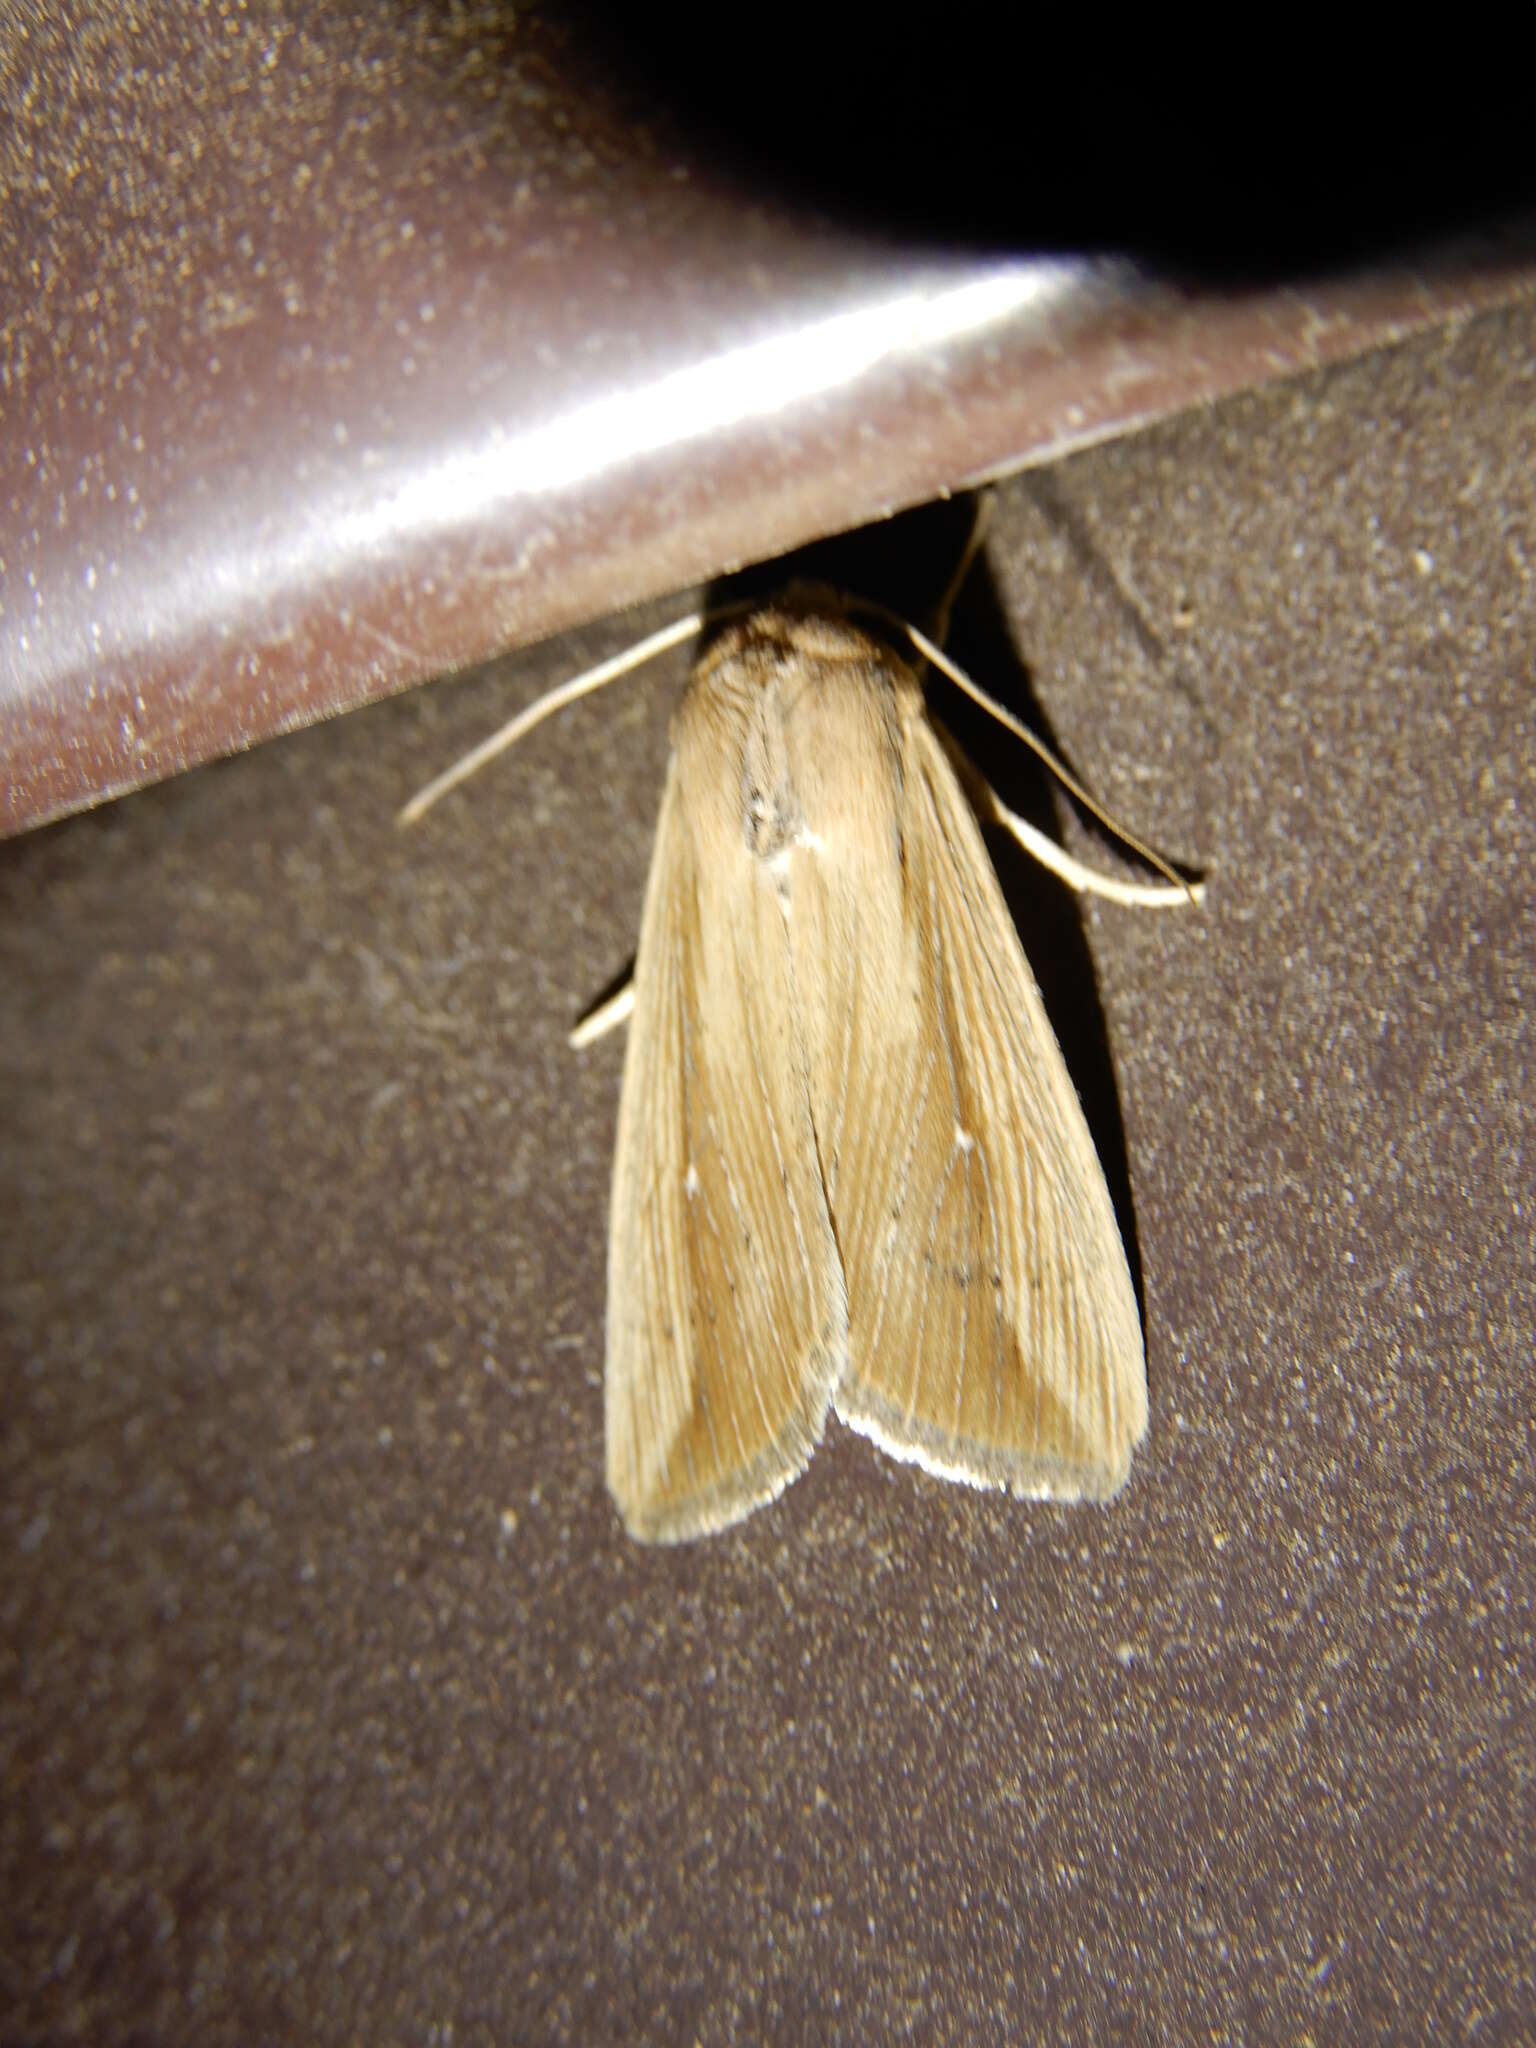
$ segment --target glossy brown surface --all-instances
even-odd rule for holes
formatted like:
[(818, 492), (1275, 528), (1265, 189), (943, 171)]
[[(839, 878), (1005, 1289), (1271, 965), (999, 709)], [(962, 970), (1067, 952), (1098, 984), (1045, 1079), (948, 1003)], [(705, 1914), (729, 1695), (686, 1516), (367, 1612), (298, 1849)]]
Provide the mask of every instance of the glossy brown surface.
[[(1162, 281), (1119, 261), (946, 254), (963, 236), (878, 230), (832, 204), (817, 210), (727, 163), (592, 24), (491, 6), (318, 8), (273, 3), (236, 9), (100, 7), (39, 11), (0, 27), (0, 271), (9, 281), (4, 333), (6, 478), (0, 502), (0, 830), (15, 830), (636, 600), (1089, 442), (1199, 400), (1350, 354), (1528, 288), (1536, 243), (1529, 229), (1370, 259), (1301, 286)], [(1031, 216), (1008, 245), (1043, 247)]]
[[(1107, 1511), (1029, 1507), (931, 1482), (836, 1431), (783, 1499), (723, 1539), (660, 1554), (626, 1541), (603, 1489), (601, 1376), (606, 1203), (621, 1046), (571, 1055), (563, 1033), (631, 951), (682, 659), (564, 716), (405, 838), (390, 823), (399, 799), (512, 707), (659, 617), (661, 606), (131, 798), (0, 848), (0, 1897), (0, 2009), (15, 2040), (265, 2041), (1529, 2040), (1536, 1545), (1530, 1508), (1536, 1285), (1531, 1223), (1536, 725), (1536, 319), (1526, 307), (1169, 423), (1008, 486), (954, 642), (1016, 704), (1022, 652), (1055, 735), (1101, 798), (1210, 881), (1200, 916), (1074, 908), (1020, 859), (998, 859), (1130, 1224), (1147, 1331), (1152, 1428), (1127, 1492)], [(1011, 788), (1013, 749), (969, 726), (984, 764)], [(1069, 820), (1075, 851), (1114, 856)]]

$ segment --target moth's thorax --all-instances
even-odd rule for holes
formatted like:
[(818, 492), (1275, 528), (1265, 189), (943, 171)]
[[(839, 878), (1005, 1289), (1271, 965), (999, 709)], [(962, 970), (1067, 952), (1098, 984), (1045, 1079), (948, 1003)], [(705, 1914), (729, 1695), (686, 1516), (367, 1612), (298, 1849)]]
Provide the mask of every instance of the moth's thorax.
[(836, 617), (771, 610), (755, 614), (723, 635), (698, 665), (673, 724), (677, 766), (704, 834), (721, 833), (782, 879), (796, 850), (858, 866), (866, 856), (873, 824), (895, 818), (900, 783), (902, 726), (922, 700), (916, 677), (886, 648)]

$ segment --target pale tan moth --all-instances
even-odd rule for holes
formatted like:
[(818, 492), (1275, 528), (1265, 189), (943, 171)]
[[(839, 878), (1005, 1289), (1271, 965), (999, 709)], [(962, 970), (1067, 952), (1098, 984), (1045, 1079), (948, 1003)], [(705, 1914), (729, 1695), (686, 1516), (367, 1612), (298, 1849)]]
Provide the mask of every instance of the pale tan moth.
[[(853, 621), (853, 610), (895, 627), (1030, 746), (1041, 744), (911, 626), (813, 588), (731, 618), (698, 659), (677, 711), (631, 986), (572, 1034), (578, 1044), (629, 1015), (611, 1200), (605, 1387), (607, 1482), (630, 1534), (654, 1542), (719, 1531), (775, 1497), (807, 1465), (829, 1413), (936, 1476), (1057, 1500), (1106, 1499), (1123, 1485), (1149, 1416), (1142, 1335), (1134, 1290), (1101, 1165), (977, 825), (1001, 823), (1069, 885), (1133, 904), (1198, 900), (1197, 887), (1121, 883), (1084, 868), (1005, 808), (934, 723), (916, 669)], [(412, 800), (405, 822), (552, 711), (702, 627), (692, 616), (544, 697)]]

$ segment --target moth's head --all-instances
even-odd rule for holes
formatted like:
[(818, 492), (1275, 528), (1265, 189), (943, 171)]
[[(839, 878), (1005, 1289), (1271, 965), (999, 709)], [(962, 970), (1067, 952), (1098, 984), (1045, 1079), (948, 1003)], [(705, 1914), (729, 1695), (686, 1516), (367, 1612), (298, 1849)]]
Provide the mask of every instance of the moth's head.
[(696, 668), (702, 676), (732, 665), (760, 686), (782, 681), (787, 670), (797, 663), (806, 668), (852, 663), (910, 674), (910, 655), (904, 656), (894, 635), (889, 639), (861, 615), (859, 601), (827, 585), (797, 581), (766, 603), (725, 613), (709, 631)]

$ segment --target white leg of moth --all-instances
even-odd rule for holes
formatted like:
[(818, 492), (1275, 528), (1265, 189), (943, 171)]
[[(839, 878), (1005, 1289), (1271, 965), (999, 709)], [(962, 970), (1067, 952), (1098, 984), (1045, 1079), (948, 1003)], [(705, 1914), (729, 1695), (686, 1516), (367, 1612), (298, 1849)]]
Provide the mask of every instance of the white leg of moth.
[(632, 976), (623, 986), (587, 1014), (568, 1035), (568, 1043), (573, 1048), (581, 1050), (626, 1021), (634, 1008), (634, 984)]
[[(1039, 757), (1076, 800), (1138, 855), (1165, 876), (1170, 889), (1164, 893), (1119, 894), (1120, 889), (1150, 886), (1110, 884), (1107, 877), (1097, 879), (1106, 885), (1096, 891), (1115, 900), (1160, 905), (1179, 899), (1198, 904), (1203, 897), (1203, 885), (1183, 883), (1162, 857), (1106, 811), (1039, 736), (1029, 730), (918, 629), (884, 607), (871, 604), (863, 607), (904, 630), (919, 653)], [(1091, 874), (1053, 846), (1053, 858), (1046, 859), (1035, 842), (1040, 838), (1003, 806), (987, 786), (998, 820), (1048, 866), (1069, 880), (1064, 863), (1080, 875)], [(945, 735), (952, 757), (966, 759), (954, 742)], [(974, 777), (977, 773), (966, 760), (966, 770)]]
[(1026, 851), (1078, 893), (1095, 895), (1118, 904), (1145, 907), (1176, 907), (1203, 903), (1205, 891), (1204, 883), (1138, 883), (1121, 880), (1086, 867), (1002, 803), (990, 786), (983, 783), (989, 802), (985, 816), (1008, 831)]
[(1078, 893), (1096, 895), (1108, 901), (1136, 907), (1173, 907), (1204, 902), (1205, 884), (1177, 881), (1153, 884), (1130, 882), (1089, 869), (1007, 806), (948, 731), (936, 718), (932, 720), (980, 820), (1005, 828), (1032, 857)]

